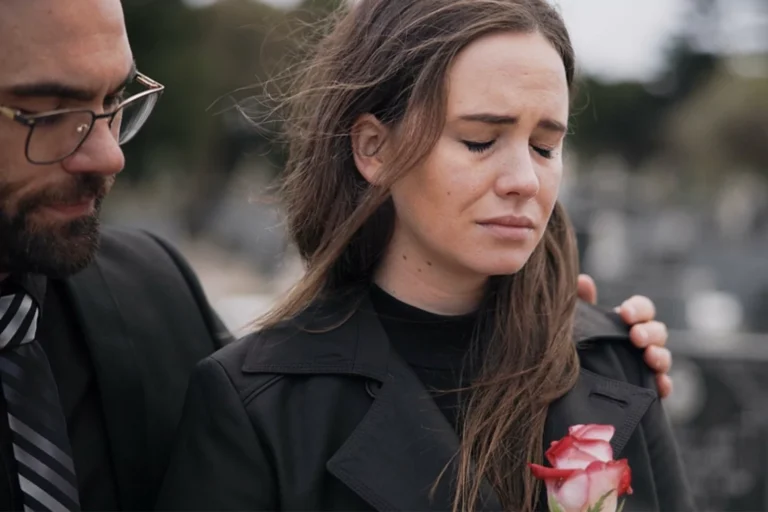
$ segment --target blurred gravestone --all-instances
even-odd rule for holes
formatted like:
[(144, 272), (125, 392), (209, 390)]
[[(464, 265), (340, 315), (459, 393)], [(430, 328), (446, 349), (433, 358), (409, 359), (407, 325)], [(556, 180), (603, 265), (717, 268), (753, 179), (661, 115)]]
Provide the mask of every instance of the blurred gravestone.
[(670, 342), (676, 361), (671, 375), (675, 380), (675, 393), (664, 402), (676, 433), (688, 476), (699, 511), (747, 511), (768, 510), (768, 410), (764, 396), (768, 388), (768, 337), (740, 335), (709, 336), (688, 334), (684, 336), (672, 336)]

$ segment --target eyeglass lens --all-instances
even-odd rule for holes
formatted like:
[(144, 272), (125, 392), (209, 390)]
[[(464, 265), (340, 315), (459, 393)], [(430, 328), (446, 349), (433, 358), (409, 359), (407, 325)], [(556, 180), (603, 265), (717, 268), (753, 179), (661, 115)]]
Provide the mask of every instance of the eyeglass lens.
[[(92, 114), (87, 111), (75, 111), (60, 114), (56, 114), (37, 119), (31, 133), (27, 149), (28, 157), (32, 162), (45, 164), (55, 162), (65, 158), (75, 152), (90, 133), (93, 120)], [(149, 94), (127, 104), (117, 112), (111, 126), (112, 132), (120, 145), (127, 143), (136, 135), (148, 119), (158, 100), (160, 94)]]

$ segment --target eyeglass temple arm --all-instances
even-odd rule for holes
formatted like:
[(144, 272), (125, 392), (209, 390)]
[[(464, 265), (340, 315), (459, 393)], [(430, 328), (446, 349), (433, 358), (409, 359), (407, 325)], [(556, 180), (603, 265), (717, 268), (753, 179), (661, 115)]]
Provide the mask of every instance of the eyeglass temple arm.
[(135, 79), (144, 85), (153, 89), (161, 89), (165, 87), (158, 82), (145, 75), (138, 71)]

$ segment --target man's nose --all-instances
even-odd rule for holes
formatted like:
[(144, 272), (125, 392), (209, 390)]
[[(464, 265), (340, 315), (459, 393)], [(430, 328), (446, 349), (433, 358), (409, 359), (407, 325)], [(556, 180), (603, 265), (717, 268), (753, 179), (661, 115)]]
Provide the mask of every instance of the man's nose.
[(110, 176), (120, 173), (125, 165), (125, 158), (116, 136), (107, 119), (98, 119), (91, 132), (80, 148), (72, 155), (62, 162), (64, 169), (71, 174), (79, 173), (98, 174)]

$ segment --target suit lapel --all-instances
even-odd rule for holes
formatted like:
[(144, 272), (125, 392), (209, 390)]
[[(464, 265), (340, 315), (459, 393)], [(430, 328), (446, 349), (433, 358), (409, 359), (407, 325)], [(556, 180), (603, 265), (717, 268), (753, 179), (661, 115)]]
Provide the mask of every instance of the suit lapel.
[(80, 321), (93, 362), (100, 393), (121, 504), (123, 509), (135, 509), (134, 503), (140, 503), (145, 487), (143, 480), (145, 469), (142, 462), (147, 446), (144, 395), (137, 358), (132, 340), (129, 335), (125, 318), (121, 314), (116, 298), (112, 295), (102, 267), (97, 260), (84, 271), (67, 280), (66, 284)]
[[(404, 362), (393, 354), (390, 359), (389, 375), (375, 395), (374, 403), (353, 434), (327, 464), (327, 469), (378, 511), (450, 510), (452, 506), (452, 484), (455, 473), (453, 459), (459, 448), (459, 440), (454, 430), (416, 376)], [(484, 486), (481, 497), (481, 510), (502, 510), (498, 500), (489, 486)], [(445, 467), (450, 465), (450, 469), (440, 480), (432, 493), (433, 487)]]

